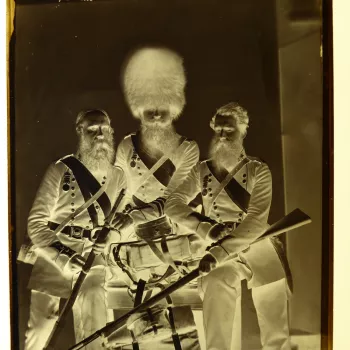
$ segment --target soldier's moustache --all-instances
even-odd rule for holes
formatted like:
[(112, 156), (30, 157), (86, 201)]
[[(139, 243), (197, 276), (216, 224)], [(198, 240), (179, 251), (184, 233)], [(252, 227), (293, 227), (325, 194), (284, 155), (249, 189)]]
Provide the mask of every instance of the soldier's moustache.
[(115, 154), (113, 134), (108, 136), (103, 139), (88, 140), (83, 134), (79, 141), (78, 149), (78, 153), (80, 154), (82, 162), (91, 170), (108, 168), (114, 162)]
[(243, 147), (243, 138), (239, 133), (237, 136), (229, 139), (221, 140), (220, 136), (214, 136), (210, 145), (209, 153), (209, 157), (215, 161), (216, 166), (220, 167), (228, 168), (236, 163), (239, 157)]

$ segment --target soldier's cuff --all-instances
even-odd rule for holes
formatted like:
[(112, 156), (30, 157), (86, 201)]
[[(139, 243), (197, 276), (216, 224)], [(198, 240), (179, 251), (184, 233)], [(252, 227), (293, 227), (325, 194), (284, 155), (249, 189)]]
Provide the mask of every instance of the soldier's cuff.
[(197, 227), (196, 232), (202, 239), (207, 239), (208, 235), (208, 234), (213, 226), (211, 223), (207, 222), (200, 222)]
[(74, 250), (64, 245), (60, 242), (56, 241), (49, 246), (57, 251), (57, 255), (55, 259), (54, 260), (57, 265), (63, 270), (71, 258), (77, 254)]
[(209, 250), (209, 253), (214, 256), (214, 257), (220, 265), (229, 255), (229, 254), (222, 246), (218, 245), (219, 246), (215, 246)]

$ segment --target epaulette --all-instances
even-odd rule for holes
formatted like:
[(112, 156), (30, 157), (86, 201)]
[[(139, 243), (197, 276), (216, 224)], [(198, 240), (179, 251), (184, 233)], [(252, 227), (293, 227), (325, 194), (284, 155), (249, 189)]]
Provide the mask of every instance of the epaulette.
[(76, 156), (74, 154), (70, 154), (68, 155), (67, 155), (56, 160), (55, 163), (56, 164), (57, 164), (63, 160), (69, 157), (74, 156)]
[(247, 156), (247, 158), (251, 161), (257, 162), (261, 164), (266, 164), (266, 161), (265, 161), (258, 157)]

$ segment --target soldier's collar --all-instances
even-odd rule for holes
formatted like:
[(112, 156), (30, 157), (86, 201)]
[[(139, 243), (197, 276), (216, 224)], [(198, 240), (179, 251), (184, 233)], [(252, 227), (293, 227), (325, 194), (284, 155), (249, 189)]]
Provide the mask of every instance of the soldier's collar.
[(238, 159), (238, 163), (239, 162), (247, 157), (247, 155), (244, 148), (242, 148), (242, 150)]

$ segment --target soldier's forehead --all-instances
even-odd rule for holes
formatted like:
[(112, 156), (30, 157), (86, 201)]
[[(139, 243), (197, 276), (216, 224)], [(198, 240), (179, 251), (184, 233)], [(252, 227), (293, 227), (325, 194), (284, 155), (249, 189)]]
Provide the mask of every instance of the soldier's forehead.
[(215, 117), (215, 125), (234, 125), (236, 122), (236, 120), (234, 116), (230, 115), (225, 115), (217, 114)]
[(86, 126), (90, 126), (100, 124), (109, 124), (109, 121), (106, 115), (105, 115), (101, 112), (92, 112), (94, 113), (89, 113), (84, 117), (83, 122)]

